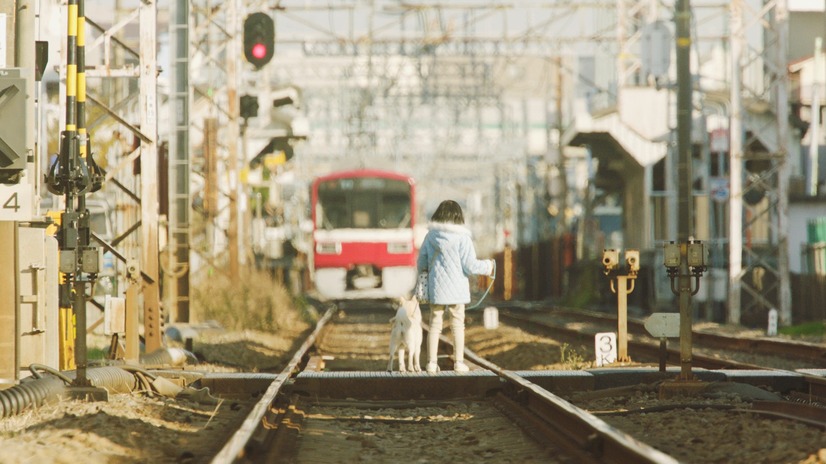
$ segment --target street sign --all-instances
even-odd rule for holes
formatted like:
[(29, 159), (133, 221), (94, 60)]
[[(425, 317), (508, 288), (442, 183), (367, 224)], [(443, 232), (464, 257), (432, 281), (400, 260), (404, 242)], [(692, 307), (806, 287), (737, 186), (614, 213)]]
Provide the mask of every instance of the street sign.
[(670, 65), (671, 50), (670, 46), (673, 42), (671, 31), (668, 25), (665, 21), (655, 21), (644, 26), (642, 32), (642, 36), (640, 40), (642, 53), (641, 64), (644, 72), (659, 80), (667, 78)]
[(728, 129), (712, 129), (710, 136), (710, 148), (711, 152), (716, 153), (727, 153), (729, 150), (729, 138)]
[(713, 201), (721, 203), (729, 201), (730, 189), (729, 179), (726, 177), (709, 177), (710, 187), (710, 195)]
[(645, 321), (644, 326), (651, 336), (659, 338), (675, 338), (679, 337), (680, 331), (680, 313), (652, 313)]

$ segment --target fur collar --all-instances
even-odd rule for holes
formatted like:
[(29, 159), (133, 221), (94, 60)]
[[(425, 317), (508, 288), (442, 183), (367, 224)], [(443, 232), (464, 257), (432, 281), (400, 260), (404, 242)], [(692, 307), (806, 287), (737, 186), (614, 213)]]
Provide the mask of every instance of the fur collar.
[(471, 234), (470, 230), (463, 225), (449, 223), (429, 222), (427, 226), (429, 230), (434, 230), (441, 231), (450, 232), (468, 235), (472, 235)]

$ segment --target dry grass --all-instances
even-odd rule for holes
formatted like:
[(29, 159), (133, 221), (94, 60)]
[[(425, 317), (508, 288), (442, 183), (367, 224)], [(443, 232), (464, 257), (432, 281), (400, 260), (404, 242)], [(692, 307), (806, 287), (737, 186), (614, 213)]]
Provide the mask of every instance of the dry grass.
[(273, 333), (284, 330), (291, 331), (306, 327), (309, 317), (307, 310), (301, 302), (295, 299), (281, 283), (273, 280), (268, 273), (256, 270), (245, 270), (235, 279), (231, 279), (226, 272), (215, 271), (208, 277), (194, 283), (191, 292), (193, 321), (202, 321), (215, 320), (228, 330), (253, 330)]

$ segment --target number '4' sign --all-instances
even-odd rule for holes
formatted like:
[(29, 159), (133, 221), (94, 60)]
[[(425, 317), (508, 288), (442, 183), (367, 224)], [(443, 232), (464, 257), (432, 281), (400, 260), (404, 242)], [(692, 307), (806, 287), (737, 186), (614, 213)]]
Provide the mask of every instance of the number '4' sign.
[(33, 194), (31, 185), (24, 183), (10, 185), (4, 185), (0, 184), (0, 221), (30, 221), (32, 218), (32, 202)]
[(3, 205), (3, 209), (12, 209), (15, 213), (19, 211), (20, 207), (18, 199), (18, 194), (19, 193), (15, 192), (7, 199)]

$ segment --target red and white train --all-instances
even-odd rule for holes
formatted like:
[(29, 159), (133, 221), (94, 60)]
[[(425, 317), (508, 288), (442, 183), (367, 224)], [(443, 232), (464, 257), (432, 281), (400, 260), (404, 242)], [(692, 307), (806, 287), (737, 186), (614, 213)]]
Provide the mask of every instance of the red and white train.
[(312, 185), (313, 248), (312, 262), (314, 284), (318, 292), (329, 299), (377, 299), (397, 297), (411, 291), (416, 279), (416, 248), (414, 238), (415, 214), (415, 186), (413, 178), (402, 174), (378, 170), (362, 169), (334, 173), (316, 178)]

